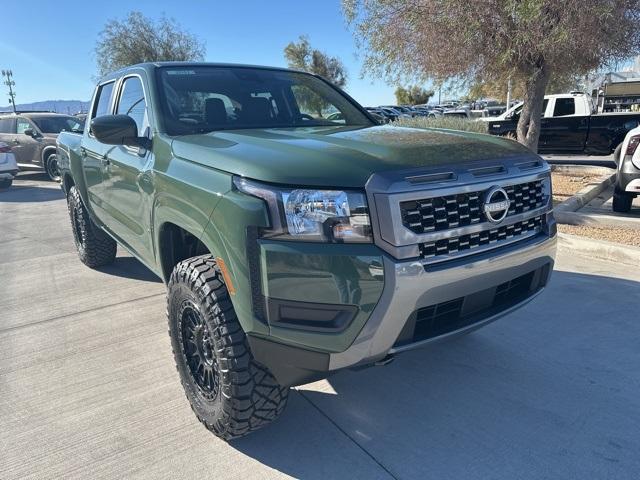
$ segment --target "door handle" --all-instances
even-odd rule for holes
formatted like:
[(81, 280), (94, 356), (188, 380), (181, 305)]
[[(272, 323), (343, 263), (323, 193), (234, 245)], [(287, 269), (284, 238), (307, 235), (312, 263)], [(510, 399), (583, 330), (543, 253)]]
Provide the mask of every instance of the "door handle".
[(84, 147), (80, 147), (80, 153), (82, 157), (83, 155), (83, 157), (87, 156), (87, 152), (85, 148)]

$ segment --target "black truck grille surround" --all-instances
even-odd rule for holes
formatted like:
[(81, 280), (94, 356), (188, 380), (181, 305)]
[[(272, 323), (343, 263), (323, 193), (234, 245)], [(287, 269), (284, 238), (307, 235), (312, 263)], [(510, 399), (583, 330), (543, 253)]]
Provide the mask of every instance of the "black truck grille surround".
[[(401, 202), (400, 206), (403, 225), (416, 234), (422, 234), (440, 231), (482, 223), (488, 221), (482, 209), (482, 201), (485, 191), (477, 191), (475, 192), (463, 193)], [(542, 207), (545, 201), (542, 180), (533, 181), (504, 187), (511, 202), (508, 216), (522, 213)]]
[(538, 216), (508, 225), (496, 227), (492, 229), (465, 235), (420, 244), (419, 249), (421, 258), (428, 259), (443, 255), (451, 255), (462, 251), (475, 249), (479, 247), (506, 240), (516, 240), (520, 237), (528, 236), (532, 233), (537, 233), (541, 231), (543, 222), (543, 216)]

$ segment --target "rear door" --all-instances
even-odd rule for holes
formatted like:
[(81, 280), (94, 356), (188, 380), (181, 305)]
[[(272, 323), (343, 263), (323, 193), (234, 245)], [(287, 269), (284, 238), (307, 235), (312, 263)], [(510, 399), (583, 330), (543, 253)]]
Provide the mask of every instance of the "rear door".
[(15, 141), (15, 134), (16, 130), (15, 123), (15, 116), (0, 116), (0, 142), (4, 142), (13, 148)]
[(587, 136), (589, 125), (589, 115), (583, 115), (577, 114), (576, 97), (562, 97), (553, 99), (554, 104), (550, 105), (552, 110), (551, 115), (542, 119), (539, 149), (542, 152), (578, 152), (583, 151)]
[[(115, 146), (108, 152), (108, 163), (103, 171), (103, 175), (108, 213), (110, 220), (109, 225), (115, 235), (134, 252), (149, 264), (154, 263), (150, 231), (151, 213), (151, 204), (153, 196), (152, 167), (154, 158), (151, 151), (139, 147)], [(136, 74), (124, 77), (118, 88), (119, 92), (114, 110), (115, 114), (127, 115), (135, 120), (138, 130), (138, 136), (146, 136), (150, 139), (150, 125), (144, 87), (142, 77)]]
[(37, 161), (40, 159), (35, 158), (39, 146), (38, 141), (24, 134), (25, 130), (30, 128), (35, 130), (35, 127), (26, 119), (22, 117), (8, 116), (4, 118), (0, 117), (0, 141), (4, 142), (10, 145), (18, 163), (25, 164), (31, 164), (34, 160)]

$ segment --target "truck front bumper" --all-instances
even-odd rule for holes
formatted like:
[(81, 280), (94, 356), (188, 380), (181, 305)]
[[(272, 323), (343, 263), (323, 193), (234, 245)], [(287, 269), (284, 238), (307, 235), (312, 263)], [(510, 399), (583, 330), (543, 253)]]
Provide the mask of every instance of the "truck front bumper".
[[(555, 259), (556, 235), (532, 239), (525, 245), (519, 243), (487, 254), (472, 261), (468, 259), (434, 268), (426, 267), (422, 261), (396, 262), (385, 256), (385, 285), (381, 299), (365, 326), (351, 346), (343, 352), (330, 354), (329, 369), (333, 370), (360, 364), (372, 363), (390, 354), (419, 347), (431, 342), (473, 330), (493, 321), (528, 302), (541, 292), (549, 279)], [(519, 283), (518, 290), (511, 290), (512, 283)]]
[(542, 291), (548, 280), (554, 265), (556, 248), (555, 224), (552, 219), (546, 234), (481, 254), (436, 266), (428, 266), (421, 260), (399, 261), (383, 254), (384, 286), (379, 300), (353, 342), (341, 352), (323, 352), (280, 343), (264, 337), (249, 335), (252, 351), (257, 360), (268, 367), (282, 385), (297, 385), (328, 376), (331, 372), (349, 367), (372, 364), (390, 355), (473, 330), (489, 323), (529, 302)]

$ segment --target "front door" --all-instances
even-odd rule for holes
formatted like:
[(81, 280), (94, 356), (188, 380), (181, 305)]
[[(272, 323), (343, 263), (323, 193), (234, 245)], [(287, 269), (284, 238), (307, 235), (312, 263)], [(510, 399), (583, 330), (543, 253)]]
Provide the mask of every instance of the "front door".
[[(105, 218), (106, 214), (105, 210), (103, 176), (103, 171), (106, 165), (108, 151), (114, 147), (101, 143), (95, 139), (89, 128), (85, 128), (80, 151), (84, 176), (88, 195), (89, 207), (100, 222), (105, 223)], [(97, 117), (110, 114), (112, 106), (112, 100), (115, 82), (113, 81), (101, 85), (97, 88), (95, 97), (92, 106), (90, 120)]]
[(589, 117), (585, 115), (575, 115), (576, 111), (575, 98), (556, 98), (553, 107), (552, 117), (542, 118), (539, 146), (541, 152), (547, 151), (553, 153), (568, 152), (579, 152), (583, 150), (588, 132), (589, 122)]
[[(16, 120), (16, 135), (12, 149), (16, 156), (18, 163), (41, 163), (40, 153), (43, 141), (42, 136), (33, 124), (27, 119), (19, 116)], [(33, 135), (28, 135), (24, 132), (30, 130)]]
[[(151, 204), (153, 196), (153, 174), (152, 169), (154, 157), (151, 151), (139, 147), (115, 146), (109, 151), (106, 166), (103, 172), (103, 181), (108, 212), (112, 220), (110, 226), (117, 237), (148, 264), (153, 264), (154, 258), (151, 237)], [(122, 81), (115, 109), (115, 114), (127, 115), (135, 120), (138, 130), (138, 136), (149, 136), (149, 124), (147, 106), (141, 78), (137, 75), (127, 77)]]

